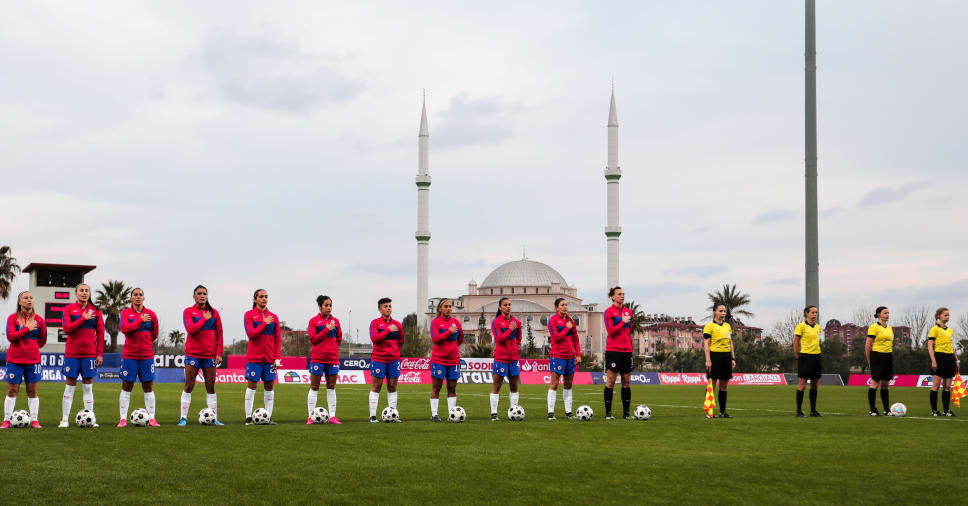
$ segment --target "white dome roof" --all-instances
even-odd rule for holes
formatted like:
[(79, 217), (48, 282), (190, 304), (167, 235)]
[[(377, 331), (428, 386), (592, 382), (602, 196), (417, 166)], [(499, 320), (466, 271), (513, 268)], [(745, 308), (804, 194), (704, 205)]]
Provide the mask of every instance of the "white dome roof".
[(523, 259), (506, 263), (498, 267), (487, 276), (481, 284), (481, 288), (490, 287), (519, 286), (527, 287), (542, 286), (551, 286), (552, 282), (559, 282), (564, 288), (569, 286), (561, 274), (551, 267), (543, 263), (528, 259)]

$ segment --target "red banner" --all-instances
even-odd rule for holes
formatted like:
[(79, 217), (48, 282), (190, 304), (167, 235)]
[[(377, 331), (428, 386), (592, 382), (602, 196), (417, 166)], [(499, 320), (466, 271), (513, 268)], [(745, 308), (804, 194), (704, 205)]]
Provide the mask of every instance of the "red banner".
[(660, 385), (705, 385), (708, 381), (705, 373), (663, 373), (659, 372)]
[[(307, 366), (307, 359), (303, 356), (283, 356), (281, 359), (281, 365), (280, 369), (305, 369)], [(246, 365), (246, 359), (245, 355), (229, 355), (227, 358), (227, 369), (245, 369)]]
[[(787, 385), (785, 378), (781, 373), (734, 373), (730, 381), (731, 384), (742, 385)], [(705, 373), (658, 373), (661, 385), (704, 385), (709, 381)]]
[[(894, 375), (889, 384), (890, 386), (907, 387), (914, 387), (918, 385), (919, 375)], [(848, 384), (850, 386), (871, 386), (871, 376), (869, 375), (852, 374), (849, 379)]]

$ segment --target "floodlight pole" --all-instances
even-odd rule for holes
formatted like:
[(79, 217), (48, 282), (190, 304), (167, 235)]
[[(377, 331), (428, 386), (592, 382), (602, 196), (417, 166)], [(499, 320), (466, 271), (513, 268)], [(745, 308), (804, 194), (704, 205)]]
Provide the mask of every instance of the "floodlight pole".
[(806, 0), (805, 25), (805, 301), (806, 305), (819, 305), (818, 217), (817, 172), (817, 131), (816, 108), (816, 44), (815, 21), (815, 0)]

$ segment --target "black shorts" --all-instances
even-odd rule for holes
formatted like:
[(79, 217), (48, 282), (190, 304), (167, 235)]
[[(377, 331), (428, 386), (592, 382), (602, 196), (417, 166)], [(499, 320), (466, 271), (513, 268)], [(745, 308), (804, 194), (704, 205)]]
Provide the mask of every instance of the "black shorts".
[(820, 378), (822, 374), (821, 359), (821, 354), (810, 354), (800, 353), (798, 360), (798, 378), (815, 379)]
[(893, 368), (893, 354), (871, 351), (870, 358), (871, 378), (876, 381), (892, 380), (894, 375)]
[(630, 374), (632, 371), (632, 352), (606, 351), (605, 354), (605, 362), (606, 370), (621, 374)]
[(710, 351), (711, 368), (707, 378), (717, 380), (728, 380), (732, 378), (732, 357), (731, 352), (714, 352)]
[(937, 364), (937, 369), (931, 372), (933, 375), (937, 375), (943, 379), (949, 379), (955, 377), (956, 365), (956, 360), (954, 354), (936, 352), (935, 356)]

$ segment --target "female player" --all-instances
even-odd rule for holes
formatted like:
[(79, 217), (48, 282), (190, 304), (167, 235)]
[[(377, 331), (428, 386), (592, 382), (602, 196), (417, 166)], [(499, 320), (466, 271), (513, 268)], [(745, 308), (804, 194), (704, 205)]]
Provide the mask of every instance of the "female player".
[(144, 306), (144, 291), (140, 288), (134, 288), (131, 293), (130, 299), (131, 303), (130, 307), (123, 309), (120, 316), (120, 330), (125, 336), (120, 373), (122, 381), (122, 388), (119, 401), (120, 419), (118, 427), (126, 427), (131, 394), (135, 380), (140, 379), (144, 395), (145, 407), (149, 415), (149, 426), (159, 426), (155, 416), (156, 403), (152, 385), (155, 378), (153, 342), (157, 340), (159, 333), (159, 322), (156, 314)]
[[(947, 326), (951, 314), (947, 308), (941, 307), (935, 313), (936, 325), (930, 330), (928, 340), (928, 349), (931, 360), (932, 386), (930, 394), (930, 402), (933, 416), (956, 416), (949, 410), (950, 404), (952, 382), (955, 374), (960, 374), (960, 362), (953, 348), (953, 329)], [(943, 382), (942, 402), (943, 412), (938, 412), (938, 390)]]
[(306, 424), (312, 424), (311, 414), (316, 407), (318, 390), (322, 377), (325, 375), (327, 408), (330, 415), (329, 424), (341, 424), (336, 415), (337, 401), (336, 386), (339, 370), (339, 346), (342, 341), (342, 333), (339, 320), (332, 316), (332, 298), (321, 294), (316, 300), (320, 312), (308, 322), (308, 336), (312, 346), (309, 369), (310, 373), (310, 388), (308, 396), (308, 406), (309, 418)]
[(90, 301), (90, 286), (82, 283), (75, 288), (76, 302), (63, 307), (63, 329), (67, 336), (63, 371), (66, 383), (62, 405), (62, 419), (58, 427), (67, 428), (78, 376), (82, 377), (82, 395), (84, 408), (94, 412), (93, 380), (103, 360), (104, 336), (104, 324), (101, 312)]
[(865, 347), (865, 352), (871, 374), (871, 383), (868, 393), (870, 416), (880, 416), (875, 405), (877, 389), (880, 385), (880, 394), (885, 416), (890, 416), (889, 384), (893, 377), (893, 330), (887, 323), (889, 319), (889, 311), (887, 307), (881, 306), (875, 310), (876, 322), (869, 327)]
[(557, 312), (549, 319), (548, 328), (551, 340), (550, 363), (551, 379), (547, 398), (548, 410), (548, 420), (555, 420), (555, 409), (559, 379), (563, 377), (564, 389), (562, 394), (567, 419), (572, 419), (572, 385), (574, 374), (576, 370), (576, 360), (580, 360), (581, 354), (581, 349), (576, 327), (573, 320), (568, 314), (568, 301), (563, 298), (556, 298), (554, 305)]
[[(373, 347), (371, 358), (371, 373), (372, 381), (369, 401), (370, 423), (379, 423), (376, 415), (380, 393), (385, 377), (388, 391), (388, 405), (393, 408), (397, 408), (397, 383), (400, 373), (399, 362), (401, 349), (405, 338), (402, 325), (391, 317), (392, 313), (392, 299), (384, 297), (378, 300), (378, 306), (381, 316), (373, 320), (370, 325), (369, 331)], [(402, 421), (397, 417), (396, 422)]]
[(630, 419), (631, 390), (630, 386), (632, 363), (631, 321), (634, 316), (630, 308), (624, 307), (625, 294), (621, 287), (616, 286), (610, 289), (608, 293), (613, 304), (604, 312), (604, 317), (607, 334), (606, 350), (605, 354), (606, 380), (604, 391), (605, 416), (606, 420), (614, 420), (612, 413), (612, 403), (615, 383), (618, 375), (621, 375), (622, 388), (621, 395), (624, 419)]
[(491, 418), (492, 422), (498, 420), (499, 393), (506, 376), (509, 384), (509, 400), (511, 406), (517, 405), (519, 400), (518, 387), (520, 383), (520, 365), (519, 367), (522, 322), (511, 315), (511, 301), (506, 297), (502, 297), (499, 301), (497, 311), (491, 325), (491, 331), (495, 342), (494, 359), (492, 367), (493, 383), (490, 398)]
[(714, 387), (718, 386), (719, 418), (733, 418), (726, 411), (728, 381), (732, 378), (732, 371), (735, 366), (735, 355), (732, 343), (732, 329), (730, 324), (726, 321), (728, 313), (725, 304), (714, 304), (714, 320), (706, 324), (703, 330), (707, 375), (714, 383)]
[(810, 380), (810, 392), (809, 396), (811, 408), (810, 417), (818, 417), (822, 416), (816, 409), (819, 381), (822, 375), (821, 364), (820, 332), (821, 328), (817, 322), (818, 310), (816, 306), (806, 306), (803, 313), (806, 320), (799, 323), (794, 331), (793, 350), (798, 362), (798, 375), (799, 383), (796, 397), (797, 417), (805, 417), (802, 408), (804, 392), (808, 380)]
[(268, 297), (267, 290), (258, 289), (253, 293), (253, 308), (244, 314), (244, 327), (248, 340), (246, 358), (246, 371), (247, 387), (244, 400), (245, 425), (253, 425), (252, 415), (254, 400), (259, 380), (263, 382), (264, 392), (264, 405), (270, 416), (268, 424), (275, 425), (271, 418), (274, 405), (274, 394), (273, 389), (277, 374), (277, 369), (281, 364), (281, 328), (276, 315), (267, 309)]
[(433, 319), (430, 326), (433, 345), (431, 356), (431, 365), (432, 387), (430, 401), (432, 420), (436, 422), (442, 421), (438, 415), (439, 394), (445, 379), (447, 384), (447, 400), (448, 412), (457, 405), (456, 388), (460, 373), (460, 354), (459, 347), (463, 342), (462, 328), (458, 319), (451, 317), (452, 309), (452, 302), (448, 299), (442, 299), (438, 302), (437, 311), (437, 317)]
[(13, 412), (22, 381), (26, 379), (27, 401), (32, 427), (36, 429), (42, 428), (38, 421), (39, 399), (37, 395), (37, 383), (41, 380), (40, 357), (40, 348), (46, 344), (47, 331), (44, 319), (35, 313), (33, 295), (30, 291), (20, 292), (17, 298), (18, 310), (7, 318), (6, 333), (10, 346), (7, 352), (6, 379), (8, 386), (4, 406), (4, 417), (0, 429), (10, 428), (10, 418)]
[[(205, 382), (207, 408), (213, 409), (217, 413), (217, 397), (215, 391), (215, 369), (222, 362), (223, 342), (223, 329), (219, 313), (209, 304), (207, 287), (199, 284), (193, 291), (194, 304), (183, 311), (183, 320), (187, 333), (185, 345), (185, 383), (181, 399), (181, 417), (177, 426), (185, 426), (198, 371), (202, 371)], [(217, 417), (214, 425), (224, 425)]]

